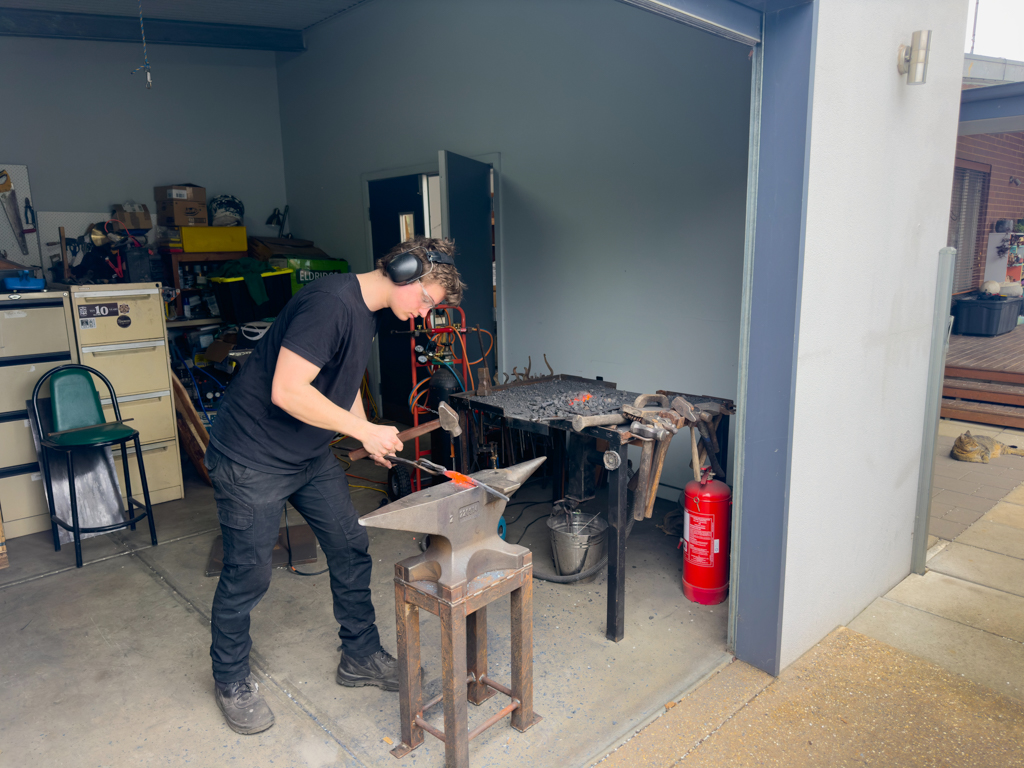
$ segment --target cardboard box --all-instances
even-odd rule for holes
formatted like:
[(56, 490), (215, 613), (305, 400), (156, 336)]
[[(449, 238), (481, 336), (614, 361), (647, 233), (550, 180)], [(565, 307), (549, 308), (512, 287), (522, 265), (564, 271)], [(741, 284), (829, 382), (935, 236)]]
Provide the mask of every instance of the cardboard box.
[(163, 200), (158, 203), (157, 220), (160, 225), (167, 226), (195, 227), (208, 225), (207, 204), (176, 200), (172, 201)]
[(157, 203), (168, 200), (179, 200), (200, 203), (205, 203), (207, 199), (205, 188), (191, 185), (173, 185), (171, 186), (162, 186), (154, 188), (154, 196)]
[(248, 247), (246, 231), (245, 227), (237, 226), (235, 227), (185, 227), (180, 230), (181, 243), (184, 253), (229, 252), (245, 252)]
[(152, 230), (153, 224), (151, 216), (147, 206), (143, 204), (129, 204), (125, 205), (113, 205), (112, 218), (118, 221), (125, 229), (132, 230)]

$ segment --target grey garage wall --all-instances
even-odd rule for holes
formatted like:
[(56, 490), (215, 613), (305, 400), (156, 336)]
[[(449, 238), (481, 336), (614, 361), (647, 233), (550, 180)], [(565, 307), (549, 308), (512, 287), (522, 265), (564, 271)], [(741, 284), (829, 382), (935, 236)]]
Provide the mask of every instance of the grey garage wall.
[(0, 161), (28, 165), (35, 208), (48, 211), (101, 211), (128, 198), (152, 205), (153, 186), (188, 180), (207, 187), (209, 195), (236, 194), (246, 205), (246, 224), (255, 232), (264, 232), (263, 223), (273, 208), (286, 204), (274, 53), (150, 45), (149, 54), (155, 86), (147, 91), (143, 74), (128, 75), (142, 62), (142, 45), (5, 37), (0, 41), (0, 90), (4, 103), (0, 129)]
[[(278, 55), (285, 165), (295, 230), (363, 268), (367, 267), (361, 174), (431, 162), (440, 148), (475, 157), (497, 151), (501, 156), (501, 291), (505, 370), (533, 359), (535, 371), (544, 352), (558, 372), (606, 378), (637, 392), (668, 388), (732, 397), (736, 392), (750, 79), (749, 49), (610, 0), (377, 0), (306, 32), (307, 53)], [(680, 445), (665, 481), (681, 485), (686, 452)]]

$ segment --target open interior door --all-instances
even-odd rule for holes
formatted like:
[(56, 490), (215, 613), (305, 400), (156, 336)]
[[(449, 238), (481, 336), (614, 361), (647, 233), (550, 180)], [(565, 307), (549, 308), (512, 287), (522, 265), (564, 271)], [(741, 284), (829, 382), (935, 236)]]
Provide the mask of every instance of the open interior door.
[[(457, 248), (456, 263), (463, 280), (468, 286), (460, 306), (465, 312), (468, 328), (478, 327), (496, 335), (493, 271), (494, 248), (493, 243), (491, 178), (491, 165), (442, 150), (439, 154), (442, 236), (454, 240)], [(489, 343), (485, 335), (482, 350), (478, 335), (471, 331), (467, 336), (470, 360), (479, 360)], [(472, 366), (473, 378), (477, 377), (476, 369), (484, 366), (482, 362)], [(492, 371), (497, 352), (496, 348), (490, 359)]]

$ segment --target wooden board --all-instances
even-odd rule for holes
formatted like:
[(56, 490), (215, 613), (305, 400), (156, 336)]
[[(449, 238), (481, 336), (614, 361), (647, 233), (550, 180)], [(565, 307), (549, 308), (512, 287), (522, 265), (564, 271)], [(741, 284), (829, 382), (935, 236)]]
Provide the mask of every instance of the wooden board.
[(947, 365), (945, 369), (945, 376), (986, 381), (995, 381), (1013, 384), (1024, 385), (1024, 373), (1010, 371), (952, 366)]
[(209, 434), (196, 412), (184, 387), (175, 375), (171, 375), (173, 396), (179, 435), (183, 446), (193, 465), (207, 484), (212, 486), (212, 482), (204, 463), (206, 449), (209, 444)]
[(1024, 406), (1024, 385), (960, 378), (946, 378), (943, 383), (943, 397), (1019, 406)]
[(1024, 408), (992, 403), (983, 403), (943, 398), (940, 414), (942, 418), (948, 418), (971, 422), (989, 424), (1020, 429), (1024, 429)]

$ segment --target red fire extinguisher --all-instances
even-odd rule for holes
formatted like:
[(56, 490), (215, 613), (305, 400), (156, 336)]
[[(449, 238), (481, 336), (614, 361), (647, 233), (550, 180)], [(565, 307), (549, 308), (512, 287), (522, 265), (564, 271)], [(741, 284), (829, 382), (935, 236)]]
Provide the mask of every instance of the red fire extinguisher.
[(728, 594), (729, 570), (729, 549), (732, 499), (730, 487), (716, 479), (706, 483), (691, 481), (684, 487), (684, 533), (682, 543), (684, 554), (684, 567), (682, 579), (683, 591), (687, 599), (702, 605), (714, 605), (723, 602)]

